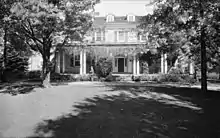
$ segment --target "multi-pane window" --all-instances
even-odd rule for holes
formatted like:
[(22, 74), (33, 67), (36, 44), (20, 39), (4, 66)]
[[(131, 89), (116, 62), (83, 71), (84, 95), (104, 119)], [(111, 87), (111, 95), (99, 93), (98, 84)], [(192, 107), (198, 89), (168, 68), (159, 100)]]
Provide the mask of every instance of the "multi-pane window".
[(108, 15), (106, 21), (109, 22), (114, 22), (114, 16), (112, 15)]
[(101, 37), (102, 33), (101, 35), (101, 30), (100, 30), (96, 32), (96, 41), (101, 41), (102, 39), (102, 35)]
[(130, 22), (134, 22), (135, 20), (135, 16), (131, 15), (128, 15), (127, 19), (128, 18), (127, 20)]
[(147, 40), (146, 35), (142, 34), (139, 34), (138, 36), (138, 40), (141, 41), (146, 41)]
[(123, 31), (119, 31), (118, 34), (118, 39), (121, 43), (121, 41), (125, 41), (125, 32)]
[(74, 67), (74, 54), (71, 54), (70, 61), (70, 66), (73, 67)]
[(74, 56), (74, 66), (80, 66), (80, 55), (78, 54)]
[(72, 54), (70, 60), (70, 66), (72, 67), (76, 67), (80, 66), (80, 55), (78, 54), (76, 55)]

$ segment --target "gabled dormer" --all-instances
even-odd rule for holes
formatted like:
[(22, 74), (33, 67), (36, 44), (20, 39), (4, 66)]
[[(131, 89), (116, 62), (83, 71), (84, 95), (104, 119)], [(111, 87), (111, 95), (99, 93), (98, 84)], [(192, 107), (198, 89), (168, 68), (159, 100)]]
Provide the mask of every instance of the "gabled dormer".
[(108, 14), (106, 17), (106, 22), (114, 22), (115, 18), (113, 14)]
[(127, 17), (127, 21), (130, 22), (135, 22), (135, 15), (131, 14), (128, 14)]

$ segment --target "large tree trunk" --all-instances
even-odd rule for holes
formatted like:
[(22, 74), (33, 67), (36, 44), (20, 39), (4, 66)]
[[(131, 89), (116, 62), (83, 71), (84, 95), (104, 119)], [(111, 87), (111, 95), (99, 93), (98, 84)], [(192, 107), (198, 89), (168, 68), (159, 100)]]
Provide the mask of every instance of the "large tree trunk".
[(220, 69), (219, 71), (219, 75), (218, 79), (220, 80)]
[(50, 60), (49, 59), (44, 57), (43, 59), (42, 74), (42, 86), (46, 88), (51, 87), (50, 80), (50, 63), (49, 65)]
[[(201, 34), (200, 38), (201, 52), (201, 88), (202, 92), (206, 93), (207, 91), (207, 64), (206, 51), (205, 36), (205, 27), (203, 22), (202, 20), (201, 25)], [(204, 18), (203, 4), (203, 0), (200, 0), (200, 15), (203, 21)]]
[(6, 27), (4, 29), (4, 44), (3, 48), (4, 46), (3, 55), (2, 67), (1, 72), (1, 81), (3, 82), (7, 82), (8, 81), (7, 78), (6, 72), (7, 58), (7, 31), (8, 31)]

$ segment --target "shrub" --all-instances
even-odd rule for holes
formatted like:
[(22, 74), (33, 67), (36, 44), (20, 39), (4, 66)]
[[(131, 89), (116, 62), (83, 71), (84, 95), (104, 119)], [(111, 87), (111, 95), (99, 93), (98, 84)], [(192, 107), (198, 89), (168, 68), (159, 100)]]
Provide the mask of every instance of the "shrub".
[(161, 76), (160, 81), (163, 82), (181, 82), (182, 80), (180, 76), (181, 75), (175, 74), (161, 74)]
[[(90, 81), (91, 79), (91, 75), (80, 75), (79, 77), (79, 81)], [(77, 78), (77, 77), (76, 76), (76, 78)]]
[(183, 74), (183, 72), (181, 68), (177, 67), (171, 67), (168, 73), (169, 74)]
[(146, 74), (144, 75), (143, 75), (140, 77), (141, 81), (154, 81), (158, 82), (160, 78), (160, 75), (158, 74)]
[(137, 82), (141, 81), (141, 76), (137, 76), (133, 75), (132, 78), (132, 80)]
[(28, 79), (40, 79), (41, 77), (41, 71), (39, 70), (35, 70), (37, 71), (30, 71), (27, 73)]
[(217, 73), (213, 72), (212, 73), (208, 73), (207, 76), (208, 79), (212, 79), (216, 80), (219, 79), (219, 75)]
[(91, 75), (78, 75), (78, 76), (70, 74), (64, 74), (55, 73), (51, 74), (51, 81), (55, 81), (58, 82), (56, 81), (64, 82), (68, 82), (83, 81), (90, 81), (91, 79)]
[(115, 81), (114, 75), (113, 77), (111, 73), (105, 78), (105, 81), (109, 82), (114, 81)]
[(193, 78), (194, 77), (187, 74), (146, 74), (144, 75), (136, 76), (132, 76), (132, 80), (137, 82), (140, 81), (161, 82), (176, 82), (185, 83), (189, 83), (191, 84), (196, 82), (197, 81)]
[(192, 84), (196, 83), (197, 80), (193, 78), (195, 77), (193, 76), (188, 75), (190, 74), (184, 74), (182, 75), (181, 76), (182, 82), (184, 83), (188, 83)]
[(96, 67), (95, 71), (98, 77), (102, 77), (106, 78), (112, 71), (112, 61), (110, 59), (104, 58), (100, 58), (97, 63), (96, 66)]
[(186, 83), (190, 83), (191, 84), (196, 82), (196, 80), (191, 76), (187, 74), (162, 74), (161, 77), (160, 81), (163, 82), (177, 82)]

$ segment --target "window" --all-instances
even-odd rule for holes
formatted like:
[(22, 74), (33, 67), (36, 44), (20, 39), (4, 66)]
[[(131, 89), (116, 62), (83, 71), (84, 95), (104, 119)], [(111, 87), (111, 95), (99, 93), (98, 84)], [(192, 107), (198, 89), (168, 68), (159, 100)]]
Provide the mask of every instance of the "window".
[(125, 41), (125, 32), (123, 31), (119, 31), (118, 34), (118, 39), (121, 43), (121, 41)]
[(74, 55), (72, 54), (70, 58), (70, 66), (73, 67), (74, 67)]
[(70, 65), (71, 67), (75, 67), (76, 65), (76, 67), (80, 66), (80, 55), (75, 55), (75, 57), (73, 53), (70, 59)]
[(80, 55), (78, 54), (79, 55), (75, 55), (74, 58), (74, 66), (80, 66)]
[(96, 34), (96, 41), (101, 41), (102, 40), (101, 31), (97, 31)]
[(135, 20), (135, 16), (133, 15), (129, 15), (128, 14), (127, 19), (129, 22), (134, 22)]
[(146, 41), (147, 40), (146, 35), (140, 34), (138, 36), (138, 40), (141, 41)]
[(114, 16), (112, 15), (108, 15), (106, 21), (107, 22), (114, 22)]

